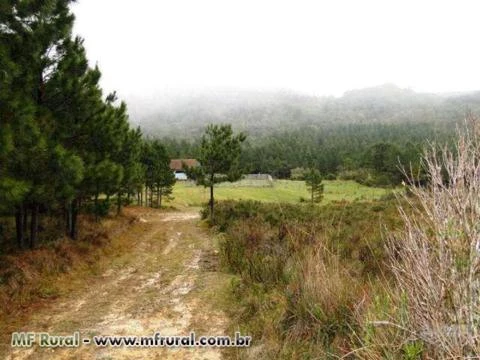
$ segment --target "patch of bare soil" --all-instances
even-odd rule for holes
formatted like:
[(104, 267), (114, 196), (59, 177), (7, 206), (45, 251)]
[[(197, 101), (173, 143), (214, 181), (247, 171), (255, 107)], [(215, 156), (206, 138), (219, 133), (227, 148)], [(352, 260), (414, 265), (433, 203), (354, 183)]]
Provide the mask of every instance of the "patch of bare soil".
[[(218, 272), (217, 253), (207, 232), (198, 225), (198, 212), (164, 212), (150, 210), (141, 214), (126, 236), (130, 236), (134, 244), (129, 252), (111, 259), (108, 269), (104, 273), (82, 280), (80, 287), (70, 294), (51, 301), (30, 316), (17, 331), (42, 331), (57, 335), (67, 335), (79, 330), (81, 338), (97, 335), (128, 335), (149, 336), (157, 332), (167, 335), (187, 335), (194, 330), (199, 335), (233, 335), (226, 333), (227, 321), (225, 314), (216, 304), (215, 297), (219, 287), (228, 284), (227, 275)], [(27, 349), (12, 348), (5, 344), (0, 350), (0, 358), (13, 359), (175, 359), (219, 359), (223, 356), (220, 350), (215, 348), (198, 348), (188, 349), (108, 347), (96, 347), (92, 345), (81, 345), (77, 348), (42, 349), (37, 346)]]

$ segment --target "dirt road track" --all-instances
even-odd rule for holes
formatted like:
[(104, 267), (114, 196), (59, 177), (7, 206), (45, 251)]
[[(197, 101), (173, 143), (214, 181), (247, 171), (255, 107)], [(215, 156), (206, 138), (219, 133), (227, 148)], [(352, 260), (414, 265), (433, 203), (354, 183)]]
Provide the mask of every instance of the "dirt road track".
[[(228, 286), (229, 276), (216, 271), (216, 260), (213, 240), (199, 224), (198, 210), (164, 212), (152, 210), (139, 215), (139, 221), (130, 228), (127, 235), (134, 244), (130, 252), (112, 259), (106, 271), (88, 279), (74, 293), (55, 299), (32, 315), (18, 331), (42, 331), (60, 335), (80, 331), (81, 336), (106, 335), (133, 335), (146, 336), (158, 331), (166, 335), (186, 335), (193, 330), (199, 335), (232, 335), (226, 333), (227, 320), (218, 303), (217, 298)], [(6, 347), (7, 354), (0, 354), (0, 358), (37, 360), (48, 359), (222, 359), (221, 350), (210, 348), (202, 349), (128, 348), (96, 347), (92, 345), (83, 345), (73, 349), (41, 349), (36, 346), (29, 349), (11, 349)]]

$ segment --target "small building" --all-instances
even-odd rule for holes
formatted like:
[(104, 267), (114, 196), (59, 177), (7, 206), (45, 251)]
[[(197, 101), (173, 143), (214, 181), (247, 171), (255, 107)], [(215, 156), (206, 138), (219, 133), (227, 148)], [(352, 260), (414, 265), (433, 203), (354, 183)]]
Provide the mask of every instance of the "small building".
[(263, 174), (257, 173), (259, 174), (250, 174), (244, 175), (242, 180), (238, 183), (242, 184), (239, 186), (254, 187), (272, 187), (274, 186), (274, 182), (272, 176), (269, 174)]
[(170, 164), (170, 168), (175, 174), (175, 178), (180, 181), (184, 181), (188, 180), (188, 178), (185, 172), (185, 166), (188, 167), (196, 167), (200, 165), (198, 161), (195, 159), (171, 159)]
[(244, 179), (249, 180), (264, 180), (269, 182), (273, 182), (273, 178), (272, 177), (270, 174), (263, 174), (257, 173), (259, 174), (250, 174), (244, 175)]

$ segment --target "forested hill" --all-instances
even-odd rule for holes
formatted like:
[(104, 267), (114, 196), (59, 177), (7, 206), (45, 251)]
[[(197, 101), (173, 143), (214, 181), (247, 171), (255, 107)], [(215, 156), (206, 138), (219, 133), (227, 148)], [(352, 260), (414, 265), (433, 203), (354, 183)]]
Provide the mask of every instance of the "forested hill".
[(200, 134), (208, 123), (231, 122), (237, 130), (246, 131), (250, 137), (260, 136), (283, 130), (287, 131), (302, 128), (323, 128), (327, 125), (342, 125), (374, 123), (397, 124), (402, 122), (426, 123), (453, 123), (464, 118), (466, 112), (470, 110), (477, 113), (480, 109), (480, 92), (452, 94), (439, 94), (417, 93), (408, 89), (402, 89), (394, 85), (388, 84), (380, 86), (346, 92), (342, 97), (315, 97), (285, 91), (281, 92), (243, 91), (228, 90), (186, 94), (170, 98), (165, 96), (142, 103), (130, 102), (134, 122), (142, 127), (144, 133), (157, 137), (193, 138)]
[(366, 184), (379, 185), (394, 184), (403, 181), (399, 165), (418, 167), (421, 152), (427, 140), (444, 143), (452, 139), (457, 124), (463, 120), (469, 111), (480, 115), (480, 92), (453, 94), (432, 94), (420, 93), (390, 85), (376, 87), (346, 92), (341, 98), (308, 96), (287, 92), (221, 92), (191, 96), (181, 96), (158, 105), (158, 111), (139, 122), (144, 132), (153, 137), (163, 138), (171, 157), (196, 157), (198, 153), (198, 140), (205, 126), (210, 123), (231, 123), (238, 130), (246, 132), (248, 136), (241, 159), (241, 164), (245, 171), (267, 173), (282, 178), (290, 177), (292, 169), (316, 167), (326, 176), (339, 176)]

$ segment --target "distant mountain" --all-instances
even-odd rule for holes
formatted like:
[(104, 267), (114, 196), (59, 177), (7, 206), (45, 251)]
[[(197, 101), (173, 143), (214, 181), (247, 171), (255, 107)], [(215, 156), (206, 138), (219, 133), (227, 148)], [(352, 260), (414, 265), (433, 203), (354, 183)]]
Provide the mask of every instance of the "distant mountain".
[[(145, 101), (137, 111), (133, 108), (132, 122), (142, 127), (144, 133), (157, 137), (165, 137), (190, 138), (198, 136), (208, 123), (231, 123), (236, 129), (246, 131), (252, 138), (277, 131), (310, 127), (319, 128), (332, 126), (339, 124), (417, 122), (449, 122), (454, 123), (464, 118), (467, 111), (480, 112), (480, 92), (441, 94), (417, 93), (410, 89), (403, 89), (389, 83), (381, 86), (349, 91), (339, 98), (310, 96), (287, 91), (271, 92), (231, 90), (224, 90), (196, 93), (177, 94), (173, 96), (164, 96)], [(143, 113), (141, 116), (134, 113)]]
[(352, 90), (345, 92), (343, 96), (346, 99), (382, 99), (386, 100), (399, 99), (409, 99), (418, 95), (413, 90), (409, 89), (403, 89), (393, 84), (388, 83), (378, 86), (360, 89)]

